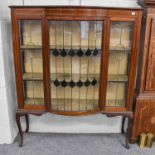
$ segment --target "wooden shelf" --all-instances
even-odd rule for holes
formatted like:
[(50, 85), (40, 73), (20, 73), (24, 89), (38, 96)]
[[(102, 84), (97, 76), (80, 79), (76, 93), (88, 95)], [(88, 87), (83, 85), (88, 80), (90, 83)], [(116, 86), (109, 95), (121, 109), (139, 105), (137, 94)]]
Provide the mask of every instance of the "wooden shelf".
[(25, 100), (25, 104), (39, 105), (44, 105), (44, 99), (42, 98), (33, 98), (35, 99), (31, 98), (26, 98)]
[(108, 75), (108, 82), (127, 82), (128, 80), (128, 76), (126, 75)]
[(42, 81), (43, 79), (43, 74), (41, 73), (32, 73), (34, 74), (30, 73), (24, 73), (23, 76), (23, 80), (32, 81)]
[[(62, 73), (59, 73), (55, 74), (57, 73), (52, 73), (51, 76), (51, 81), (57, 79), (55, 78), (60, 79), (62, 79), (63, 80), (65, 76), (65, 81), (70, 82), (71, 78), (71, 73), (64, 73), (66, 74)], [(89, 73), (88, 76), (88, 77), (90, 80), (94, 78), (95, 76), (96, 80), (100, 80), (99, 79), (100, 74), (96, 73), (98, 74)], [(73, 80), (75, 76), (76, 80), (78, 76), (79, 78), (80, 76), (80, 74), (77, 73), (73, 73), (72, 76)], [(87, 79), (87, 74), (81, 74), (81, 75), (81, 79)]]
[[(32, 81), (38, 80), (42, 81), (43, 79), (43, 74), (41, 73), (33, 73), (33, 76), (32, 73), (24, 73), (23, 76), (23, 80)], [(108, 82), (127, 82), (128, 80), (128, 76), (126, 75), (108, 75)], [(70, 82), (71, 78), (70, 73), (65, 73), (65, 75), (62, 73), (57, 73), (57, 76), (56, 73), (52, 73), (51, 76), (51, 81), (56, 79), (56, 77), (59, 79), (64, 79), (65, 76), (65, 81), (68, 82)], [(88, 77), (90, 80), (94, 78), (94, 77), (98, 80), (99, 80), (99, 76), (101, 75), (97, 74), (88, 74)], [(81, 79), (85, 78), (86, 80), (87, 74), (82, 74), (81, 77)], [(73, 76), (77, 77), (80, 75), (78, 74), (74, 74), (71, 76), (75, 77)]]
[(114, 48), (110, 48), (109, 51), (109, 53), (111, 53), (124, 52), (125, 51), (127, 53), (131, 53), (131, 49), (129, 48), (121, 49), (119, 50)]
[[(57, 98), (51, 98), (51, 103), (53, 111), (54, 110), (60, 110), (73, 111), (86, 110), (84, 111), (89, 110), (98, 109), (98, 99), (92, 100), (94, 99), (87, 99), (87, 102), (86, 99), (79, 99), (81, 100), (77, 99), (65, 98), (66, 99), (61, 98), (55, 99)], [(27, 98), (25, 101), (25, 104), (28, 105), (44, 105), (44, 99), (42, 98), (34, 98), (36, 99), (31, 98)]]
[(62, 111), (60, 110), (65, 111), (85, 111), (89, 110), (98, 109), (98, 101), (97, 99), (93, 100), (91, 99), (87, 99), (87, 102), (86, 99), (71, 99), (73, 100), (69, 99), (52, 99), (52, 109), (55, 110)]
[(42, 46), (40, 45), (21, 45), (21, 49), (42, 49)]
[[(24, 49), (42, 49), (42, 46), (40, 45), (21, 45), (21, 48)], [(88, 46), (81, 46), (83, 47), (77, 46), (73, 46), (72, 49), (77, 50), (81, 49), (80, 48), (86, 51), (88, 48)], [(63, 48), (63, 46), (57, 45), (59, 46), (55, 47), (55, 45), (51, 46), (50, 45), (50, 50), (52, 50), (56, 48), (58, 49), (58, 50), (62, 50)], [(64, 49), (69, 50), (71, 49), (71, 46), (65, 46)], [(93, 51), (95, 48), (94, 46), (89, 46), (89, 49)], [(102, 50), (100, 48), (96, 48), (100, 51)]]
[[(40, 45), (21, 45), (21, 49), (42, 49), (42, 46)], [(122, 52), (126, 51), (124, 52), (130, 53), (131, 51), (131, 49), (129, 48), (127, 48), (119, 50), (114, 48), (110, 48), (109, 51), (109, 53), (114, 53), (122, 51), (120, 52)], [(78, 46), (74, 46), (73, 48), (72, 46), (73, 50), (78, 51), (80, 48), (85, 51), (88, 49), (88, 46), (84, 46), (80, 47)], [(89, 49), (91, 50), (92, 54), (93, 52), (95, 48), (96, 47), (90, 46)], [(62, 50), (64, 48), (62, 46), (57, 46), (58, 51), (59, 50)], [(69, 51), (71, 48), (71, 47), (64, 47), (65, 50)], [(55, 46), (50, 46), (50, 50), (56, 49), (55, 48)], [(100, 51), (101, 53), (102, 49), (98, 48), (97, 48), (99, 52)]]
[(125, 105), (125, 100), (123, 99), (116, 99), (118, 100), (112, 99), (107, 99), (106, 102), (106, 107), (124, 107)]
[[(87, 99), (67, 98), (56, 98), (58, 99), (54, 98), (51, 98), (51, 103), (53, 108), (51, 109), (58, 110), (69, 110), (73, 109), (71, 110), (76, 110), (78, 111), (80, 106), (80, 110), (90, 110), (96, 108), (98, 108), (98, 104), (99, 100), (97, 99), (89, 99), (85, 100)], [(124, 107), (125, 103), (125, 100), (121, 99), (116, 100), (112, 99), (107, 99), (106, 102), (106, 107)], [(27, 98), (26, 100), (25, 98), (25, 102), (26, 106), (27, 104), (34, 105), (44, 105), (44, 99), (42, 98)]]
[[(69, 97), (65, 97), (65, 100), (75, 100), (80, 101), (78, 100), (85, 101), (86, 101), (86, 98), (82, 97), (80, 99), (76, 97), (76, 99), (73, 95), (73, 98)], [(96, 96), (93, 100), (91, 96), (88, 96), (87, 100), (93, 102), (91, 101), (96, 101), (94, 102), (98, 101), (98, 98)], [(60, 97), (56, 98), (57, 97), (52, 97), (51, 100), (58, 100), (56, 99), (61, 100), (63, 101), (64, 99), (64, 97)]]
[[(34, 74), (30, 73), (24, 73), (23, 76), (23, 80), (32, 81), (43, 80), (43, 73), (32, 73)], [(50, 78), (51, 76), (51, 81), (55, 80), (57, 76), (57, 79), (60, 79), (60, 81), (64, 79), (65, 76), (65, 81), (68, 82), (70, 82), (71, 78), (70, 73), (64, 73), (66, 74), (62, 73), (56, 73), (58, 74), (54, 73), (51, 73)], [(90, 80), (94, 78), (94, 77), (98, 80), (99, 80), (99, 74), (94, 74), (96, 75), (92, 74), (88, 74), (88, 76)], [(81, 79), (85, 79), (87, 78), (87, 74), (81, 74)], [(79, 74), (72, 74), (73, 79), (75, 77), (79, 77)], [(96, 78), (97, 76), (98, 78)]]
[[(70, 50), (71, 48), (71, 46), (64, 46), (64, 47), (61, 45), (56, 45), (58, 46), (52, 45), (50, 46), (50, 50), (57, 48), (57, 49), (62, 50), (64, 48), (66, 50)], [(77, 50), (81, 49), (80, 48), (85, 51), (88, 49), (88, 46), (80, 46), (82, 47), (78, 46), (72, 46), (72, 49)], [(93, 46), (89, 46), (89, 49), (93, 51), (96, 47), (99, 51), (101, 51), (101, 48), (100, 48)]]

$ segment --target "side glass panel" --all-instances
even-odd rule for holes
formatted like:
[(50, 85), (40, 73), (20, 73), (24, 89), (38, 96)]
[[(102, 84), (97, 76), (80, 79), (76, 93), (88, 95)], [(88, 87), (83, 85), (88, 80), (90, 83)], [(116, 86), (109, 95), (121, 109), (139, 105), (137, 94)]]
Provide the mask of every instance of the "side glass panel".
[(91, 110), (98, 109), (99, 99), (100, 74), (101, 52), (102, 52), (101, 45), (102, 39), (102, 21), (49, 21), (50, 51), (50, 62), (51, 84), (51, 106), (53, 111), (86, 111)]
[(20, 20), (19, 23), (20, 44), (21, 60), (22, 68), (23, 88), (24, 102), (25, 104), (36, 105), (43, 105), (44, 103), (44, 98), (43, 79), (43, 71), (42, 52), (42, 32), (41, 21), (39, 20)]
[(133, 27), (133, 23), (131, 22), (113, 22), (111, 23), (110, 32), (110, 38), (109, 55), (108, 74), (107, 88), (106, 99), (106, 106), (109, 107), (125, 107), (126, 100), (127, 94), (128, 77), (130, 62), (131, 49), (132, 43)]

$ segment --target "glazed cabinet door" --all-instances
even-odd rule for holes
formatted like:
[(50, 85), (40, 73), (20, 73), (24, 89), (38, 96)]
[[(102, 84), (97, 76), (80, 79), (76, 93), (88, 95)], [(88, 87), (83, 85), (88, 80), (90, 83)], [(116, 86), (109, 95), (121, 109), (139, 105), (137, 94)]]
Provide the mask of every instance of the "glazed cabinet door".
[(44, 105), (44, 95), (43, 76), (43, 60), (42, 56), (43, 52), (42, 47), (42, 27), (41, 20), (20, 20), (19, 23), (20, 43), (21, 60), (22, 68), (23, 91), (24, 100), (24, 104), (27, 105)]
[(127, 99), (129, 92), (128, 93), (129, 80), (131, 56), (132, 52), (133, 30), (134, 26), (134, 22), (122, 21), (111, 21), (110, 24), (109, 37), (108, 64), (108, 72), (107, 85), (106, 98), (106, 102), (105, 107), (108, 108), (125, 108), (127, 103)]
[(90, 21), (85, 20), (85, 21), (76, 20), (76, 21), (72, 20), (68, 21), (66, 20), (60, 21), (50, 20), (48, 25), (49, 29), (49, 44), (50, 50), (49, 48), (50, 58), (50, 70), (51, 92), (51, 111), (62, 112), (82, 112), (93, 111), (99, 110), (99, 103), (100, 81), (101, 65), (102, 47), (102, 43), (103, 43), (102, 39), (104, 23), (103, 21)]
[(15, 60), (16, 70), (18, 97), (19, 107), (22, 108), (31, 107), (29, 108), (36, 110), (34, 109), (40, 108), (45, 106), (44, 103), (44, 90), (43, 69), (43, 56), (42, 29), (42, 20), (40, 19), (18, 19), (20, 20), (16, 20), (16, 25), (17, 31), (15, 35), (18, 35), (18, 42), (16, 42), (16, 45), (19, 46), (16, 50), (14, 54), (15, 54)]

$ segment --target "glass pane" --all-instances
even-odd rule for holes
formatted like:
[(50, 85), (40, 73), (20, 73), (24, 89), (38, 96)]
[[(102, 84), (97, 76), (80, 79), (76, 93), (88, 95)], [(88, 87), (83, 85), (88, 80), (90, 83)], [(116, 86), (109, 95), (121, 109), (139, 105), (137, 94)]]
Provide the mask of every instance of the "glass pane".
[(133, 23), (129, 22), (112, 22), (110, 29), (110, 40), (109, 55), (108, 74), (107, 90), (106, 99), (106, 106), (119, 107), (125, 107), (125, 105), (127, 93), (128, 75), (130, 59), (131, 51), (132, 40), (133, 30)]
[(22, 65), (23, 86), (23, 88), (24, 100), (25, 104), (42, 105), (44, 104), (44, 98), (43, 79), (43, 71), (42, 52), (42, 39), (41, 34), (42, 36), (41, 27), (41, 21), (39, 20), (20, 20), (19, 23), (20, 42), (20, 46)]
[(51, 96), (52, 110), (59, 111), (86, 111), (96, 109), (98, 109), (99, 99), (100, 72), (101, 54), (102, 48), (101, 50), (102, 34), (102, 21), (50, 21), (49, 25), (50, 29), (50, 62), (51, 84)]

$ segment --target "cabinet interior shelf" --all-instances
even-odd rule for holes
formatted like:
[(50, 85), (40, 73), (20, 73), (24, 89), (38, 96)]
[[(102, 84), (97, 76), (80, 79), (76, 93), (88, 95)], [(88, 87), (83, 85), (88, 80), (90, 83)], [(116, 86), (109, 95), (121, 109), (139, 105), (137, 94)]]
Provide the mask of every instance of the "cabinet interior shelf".
[(130, 54), (131, 50), (132, 49), (127, 48), (123, 49), (115, 49), (111, 48), (113, 49), (109, 49), (109, 53), (111, 53), (124, 52)]
[[(33, 49), (31, 50), (39, 49), (37, 50), (42, 49), (42, 46), (40, 45), (21, 45), (21, 49)], [(130, 53), (131, 49), (130, 48), (118, 49), (113, 47), (109, 49), (110, 54), (111, 53), (121, 51), (123, 52), (124, 51), (128, 53)], [(81, 46), (83, 47), (76, 46), (78, 47), (74, 46), (73, 45), (72, 49), (76, 51), (80, 49), (80, 48), (86, 50), (88, 49), (88, 46)], [(72, 48), (70, 47), (64, 47), (65, 51), (66, 49), (67, 51), (71, 49)], [(89, 49), (92, 51), (96, 48), (95, 47), (91, 47), (90, 45)], [(52, 46), (50, 46), (50, 50), (52, 50), (56, 48), (56, 47)], [(57, 48), (58, 50), (62, 50), (63, 48), (63, 47), (58, 48), (60, 47)], [(102, 52), (100, 51), (102, 50), (96, 47), (98, 51)]]
[(31, 104), (40, 105), (44, 105), (44, 98), (25, 98), (25, 104)]
[[(41, 73), (24, 73), (23, 76), (23, 80), (28, 81), (42, 81), (43, 79), (43, 74)], [(110, 74), (112, 75), (108, 75), (108, 82), (127, 82), (128, 80), (128, 76), (126, 75), (116, 75), (112, 74), (114, 75)], [(63, 80), (65, 76), (65, 81), (68, 82), (70, 82), (71, 78), (71, 74), (69, 73), (64, 73), (66, 74), (60, 73), (52, 73), (50, 77), (51, 77), (51, 81), (55, 80), (57, 76), (58, 80), (60, 78), (61, 80), (59, 81), (63, 81)], [(94, 78), (95, 76), (95, 78), (98, 82), (100, 75), (101, 74), (88, 74), (88, 79), (93, 80)], [(86, 81), (87, 74), (81, 74), (81, 79), (83, 79), (83, 77)], [(75, 77), (73, 76), (77, 77), (80, 75), (78, 74), (72, 74), (72, 77)]]
[(42, 49), (42, 46), (40, 45), (21, 45), (21, 49)]
[(106, 107), (124, 107), (125, 101), (124, 99), (107, 99), (106, 102)]
[[(60, 106), (63, 107), (65, 102), (65, 106), (67, 110), (67, 105), (68, 107), (72, 105), (73, 107), (78, 105), (76, 104), (79, 103), (80, 103), (80, 107), (84, 106), (85, 108), (86, 104), (86, 100), (87, 100), (87, 106), (89, 107), (90, 105), (95, 107), (98, 108), (98, 104), (99, 100), (98, 99), (83, 99), (79, 98), (81, 99), (73, 98), (51, 98), (51, 100), (52, 106), (56, 106), (57, 102), (59, 107)], [(106, 107), (123, 107), (125, 102), (125, 100), (123, 99), (107, 99), (106, 102)], [(27, 105), (31, 104), (29, 105), (43, 105), (44, 103), (44, 99), (42, 98), (26, 98), (25, 100), (25, 104)]]

